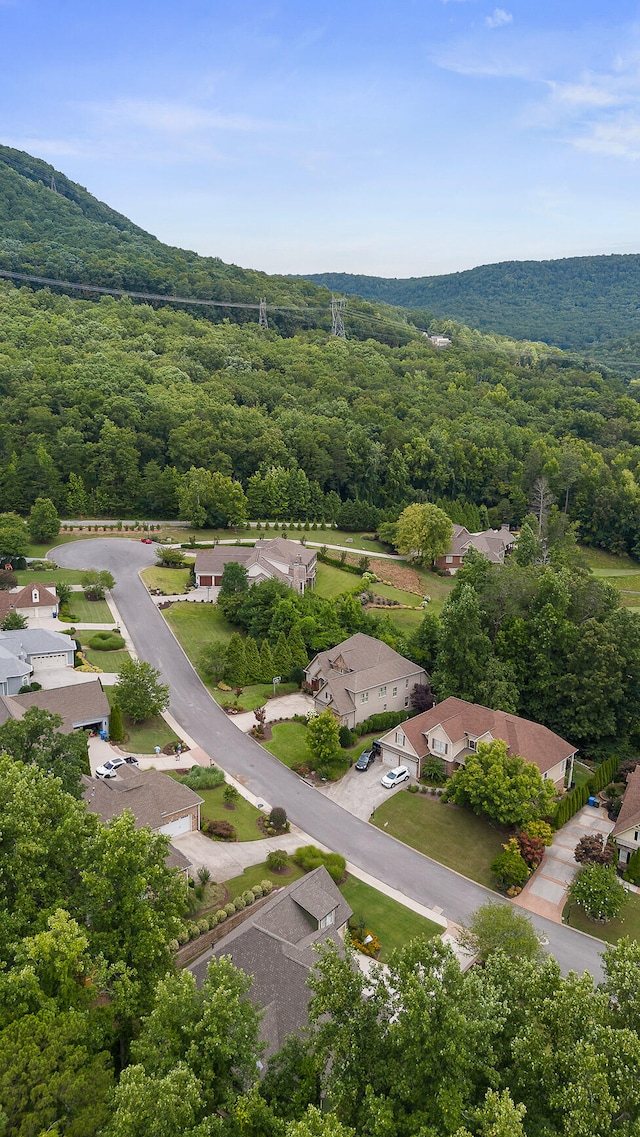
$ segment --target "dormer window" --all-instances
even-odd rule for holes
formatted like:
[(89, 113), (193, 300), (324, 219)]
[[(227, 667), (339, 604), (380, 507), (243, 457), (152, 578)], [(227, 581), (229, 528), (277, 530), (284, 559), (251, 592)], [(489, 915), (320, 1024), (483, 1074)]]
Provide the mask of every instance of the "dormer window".
[(40, 599), (39, 592), (38, 588), (32, 588), (32, 604), (38, 604)]
[(326, 928), (333, 925), (335, 921), (335, 917), (337, 908), (331, 911), (324, 916), (319, 920), (318, 926), (319, 930)]
[(477, 751), (477, 741), (478, 740), (469, 738), (468, 741), (468, 749), (471, 751)]

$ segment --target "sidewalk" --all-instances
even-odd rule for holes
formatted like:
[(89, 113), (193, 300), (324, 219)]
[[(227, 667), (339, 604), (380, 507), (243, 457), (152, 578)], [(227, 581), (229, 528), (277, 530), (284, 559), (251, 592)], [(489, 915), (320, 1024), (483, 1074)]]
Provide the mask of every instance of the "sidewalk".
[(580, 868), (574, 857), (574, 850), (581, 837), (597, 833), (607, 836), (612, 832), (615, 823), (609, 820), (604, 810), (586, 806), (554, 835), (552, 846), (546, 848), (542, 863), (513, 902), (529, 911), (558, 923), (562, 923), (562, 914), (566, 903), (568, 887)]

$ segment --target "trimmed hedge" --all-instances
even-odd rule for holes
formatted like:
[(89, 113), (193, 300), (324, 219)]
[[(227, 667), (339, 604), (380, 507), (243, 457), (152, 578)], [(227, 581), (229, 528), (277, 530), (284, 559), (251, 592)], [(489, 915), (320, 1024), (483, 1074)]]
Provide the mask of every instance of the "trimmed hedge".
[(591, 793), (595, 794), (601, 790), (613, 780), (620, 764), (618, 756), (612, 755), (598, 766), (592, 778), (588, 781), (587, 785)]
[(354, 733), (359, 736), (370, 733), (384, 733), (408, 719), (412, 713), (409, 709), (399, 712), (382, 712), (371, 716), (362, 723), (356, 726)]
[(325, 853), (313, 845), (309, 845), (298, 848), (293, 856), (293, 861), (307, 872), (309, 872), (323, 865), (337, 885), (344, 877), (346, 870), (346, 862), (344, 857), (336, 853)]
[(556, 830), (560, 828), (577, 812), (585, 805), (591, 793), (588, 783), (582, 785), (567, 793), (559, 803), (554, 817), (552, 823), (554, 829)]
[(122, 650), (126, 646), (124, 638), (118, 633), (106, 631), (99, 631), (92, 636), (88, 642), (89, 647), (93, 650), (102, 651), (107, 651)]

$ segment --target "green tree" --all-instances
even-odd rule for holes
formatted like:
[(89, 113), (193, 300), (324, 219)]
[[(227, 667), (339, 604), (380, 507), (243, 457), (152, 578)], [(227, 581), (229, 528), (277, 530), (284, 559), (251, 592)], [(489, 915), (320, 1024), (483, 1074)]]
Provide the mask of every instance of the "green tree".
[(201, 1100), (202, 1087), (199, 1081), (184, 1063), (179, 1063), (163, 1076), (148, 1076), (141, 1065), (130, 1066), (124, 1071), (114, 1096), (115, 1111), (104, 1131), (105, 1137), (196, 1137), (196, 1127), (203, 1115)]
[(181, 549), (171, 546), (167, 546), (157, 545), (155, 551), (158, 559), (157, 564), (162, 567), (175, 568), (183, 567), (185, 563), (185, 552)]
[(229, 561), (224, 566), (218, 599), (218, 606), (225, 617), (233, 623), (237, 622), (238, 613), (246, 598), (249, 587), (247, 571), (245, 566), (233, 561)]
[(85, 596), (89, 600), (95, 601), (104, 599), (105, 591), (113, 589), (115, 582), (113, 575), (107, 570), (99, 570), (91, 569), (82, 573), (81, 580)]
[(478, 596), (470, 584), (464, 582), (452, 592), (443, 605), (438, 654), (432, 677), (434, 687), (440, 700), (452, 695), (473, 702), (479, 701), (478, 694), (484, 687), (487, 669), (493, 653), (491, 641), (483, 629)]
[(273, 650), (273, 664), (276, 670), (276, 674), (279, 674), (284, 682), (289, 676), (293, 667), (292, 654), (285, 633), (281, 632)]
[(227, 475), (192, 466), (188, 472), (183, 475), (178, 492), (180, 512), (180, 516), (189, 521), (197, 528), (201, 528), (206, 524), (216, 527), (236, 526), (243, 523), (247, 516), (247, 506), (245, 494), (240, 484)]
[(622, 883), (617, 876), (615, 868), (606, 865), (594, 864), (582, 868), (569, 886), (569, 902), (579, 904), (590, 919), (604, 922), (608, 922), (617, 916), (628, 899), (628, 895)]
[(491, 864), (491, 871), (503, 889), (508, 890), (515, 888), (520, 888), (524, 885), (530, 874), (530, 870), (520, 852), (516, 838), (512, 838), (503, 845), (503, 852), (496, 857)]
[(306, 745), (312, 766), (317, 769), (324, 769), (336, 760), (340, 758), (341, 752), (339, 737), (339, 724), (331, 710), (327, 709), (309, 719), (306, 735)]
[(60, 520), (55, 506), (50, 498), (38, 497), (31, 508), (28, 523), (29, 534), (35, 543), (43, 543), (51, 541), (60, 533)]
[(277, 673), (275, 667), (269, 641), (265, 638), (262, 643), (260, 654), (261, 681), (266, 683), (271, 681)]
[(0, 626), (3, 631), (22, 630), (28, 627), (28, 619), (16, 610), (12, 610), (7, 613)]
[(500, 739), (489, 742), (479, 742), (477, 752), (468, 755), (464, 766), (457, 770), (446, 787), (444, 799), (472, 809), (475, 813), (484, 813), (500, 824), (524, 827), (533, 819), (550, 817), (554, 810), (555, 786), (543, 778), (536, 765), (508, 752), (507, 743)]
[(73, 731), (66, 735), (59, 731), (63, 721), (61, 717), (36, 707), (30, 707), (20, 719), (9, 719), (0, 728), (0, 751), (4, 750), (16, 761), (29, 765), (37, 766), (42, 772), (59, 778), (64, 790), (79, 799), (82, 791), (81, 776), (90, 773), (87, 744), (88, 734), (84, 731)]
[(124, 738), (124, 731), (122, 711), (118, 702), (112, 706), (109, 718), (109, 733), (112, 740), (116, 742), (121, 742)]
[(421, 666), (430, 674), (434, 668), (439, 647), (440, 635), (440, 621), (434, 613), (427, 611), (418, 627), (408, 641), (408, 651), (410, 658)]
[(315, 1105), (309, 1105), (306, 1112), (302, 1118), (289, 1122), (285, 1131), (286, 1137), (356, 1137), (356, 1130), (350, 1126), (345, 1126), (332, 1114), (323, 1114)]
[(247, 681), (244, 641), (238, 633), (234, 633), (231, 638), (228, 646), (225, 665), (225, 679), (232, 684), (239, 686), (243, 686)]
[(253, 637), (247, 636), (244, 642), (245, 662), (247, 681), (251, 683), (257, 683), (261, 681), (261, 660), (257, 645)]
[(215, 680), (219, 680), (223, 678), (225, 670), (227, 654), (227, 644), (222, 640), (213, 640), (206, 644), (201, 653), (200, 660), (200, 666), (207, 676)]
[(529, 917), (524, 913), (507, 904), (494, 901), (488, 901), (475, 911), (463, 929), (460, 940), (464, 948), (485, 963), (491, 954), (498, 950), (503, 951), (512, 961), (523, 959), (536, 961), (542, 958), (542, 951), (537, 933)]
[(68, 512), (68, 516), (72, 519), (80, 519), (84, 517), (87, 511), (87, 495), (85, 485), (81, 476), (73, 471), (70, 471), (68, 480), (66, 506)]
[(539, 554), (539, 544), (537, 535), (529, 524), (525, 522), (522, 524), (513, 556), (514, 562), (523, 567), (529, 567), (535, 564)]
[(292, 668), (300, 667), (303, 671), (307, 667), (309, 660), (308, 654), (301, 631), (300, 622), (298, 622), (291, 629), (288, 639), (288, 645), (290, 650), (292, 661)]
[(0, 513), (0, 556), (20, 558), (27, 553), (29, 541), (29, 531), (23, 520), (15, 512)]
[(453, 529), (450, 518), (436, 506), (430, 503), (424, 504), (413, 504), (404, 509), (397, 522), (394, 542), (399, 552), (409, 554), (418, 562), (429, 565), (438, 557), (444, 554), (450, 545)]
[(146, 662), (132, 659), (126, 661), (121, 667), (119, 677), (114, 689), (119, 704), (123, 712), (134, 722), (144, 721), (162, 713), (169, 704), (170, 697), (168, 685), (160, 683), (160, 671)]
[[(481, 1107), (475, 1111), (474, 1122), (474, 1131), (475, 1137), (527, 1137), (522, 1122), (527, 1110), (523, 1104), (515, 1105), (507, 1089), (500, 1092), (489, 1089), (486, 1094), (485, 1101)], [(470, 1132), (465, 1128), (457, 1131), (454, 1137), (473, 1137)]]

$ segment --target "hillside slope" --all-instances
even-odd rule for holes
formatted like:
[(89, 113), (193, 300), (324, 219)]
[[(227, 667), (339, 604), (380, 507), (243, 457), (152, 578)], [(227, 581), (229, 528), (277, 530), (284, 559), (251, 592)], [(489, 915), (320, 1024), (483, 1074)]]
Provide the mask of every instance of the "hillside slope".
[(569, 350), (594, 352), (597, 348), (640, 333), (640, 254), (571, 258), (547, 261), (513, 261), (487, 265), (454, 274), (401, 279), (333, 273), (310, 274), (306, 279), (334, 290), (412, 309), (421, 309), (437, 317), (452, 317), (472, 326), (521, 339), (541, 340)]

